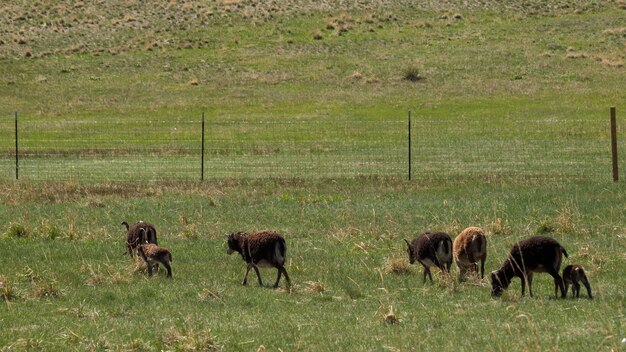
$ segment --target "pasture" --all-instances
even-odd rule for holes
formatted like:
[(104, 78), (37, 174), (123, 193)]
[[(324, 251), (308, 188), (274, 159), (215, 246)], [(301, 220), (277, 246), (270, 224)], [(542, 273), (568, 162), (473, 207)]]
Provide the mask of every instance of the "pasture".
[[(420, 350), (624, 350), (625, 346), (626, 193), (622, 182), (611, 183), (607, 107), (618, 106), (618, 117), (623, 121), (626, 5), (621, 1), (442, 2), (418, 4), (408, 1), (341, 2), (286, 0), (262, 2), (244, 0), (178, 4), (39, 2), (5, 1), (0, 9), (0, 350), (231, 351)], [(453, 237), (468, 225), (484, 227), (489, 241), (486, 272), (499, 268), (513, 243), (535, 234), (554, 236), (570, 253), (564, 264), (579, 263), (587, 269), (595, 300), (553, 299), (553, 281), (545, 274), (534, 275), (534, 298), (521, 297), (517, 278), (501, 298), (491, 299), (489, 279), (458, 283), (456, 264), (449, 278), (434, 270), (434, 283), (421, 284), (421, 265), (408, 266), (404, 242), (427, 230), (448, 232)], [(292, 289), (240, 285), (246, 264), (239, 257), (226, 255), (225, 233), (273, 228), (285, 236)], [(122, 221), (134, 222), (141, 219), (156, 224), (160, 244), (173, 252), (173, 280), (138, 272), (124, 250)], [(205, 182), (197, 181), (197, 131), (147, 128), (151, 121), (197, 121), (203, 111), (210, 120), (232, 125), (212, 135)], [(385, 120), (404, 129), (407, 110), (412, 110), (417, 131), (414, 180), (406, 180), (402, 132), (389, 132)], [(22, 115), (25, 138), (24, 178), (13, 180), (13, 111)], [(144, 159), (183, 170), (181, 178), (162, 167), (135, 173), (131, 165)], [(311, 129), (266, 128), (257, 121), (311, 123)], [(342, 141), (338, 148), (317, 145), (312, 130)], [(322, 172), (288, 166), (314, 157)], [(363, 139), (370, 139), (382, 148), (363, 154)], [(336, 134), (343, 121), (371, 121), (350, 126), (345, 134)], [(263, 281), (271, 284), (277, 271), (262, 268)], [(219, 167), (242, 163), (257, 173)], [(384, 161), (357, 167), (362, 156)], [(337, 159), (355, 163), (345, 168), (334, 163)], [(168, 141), (183, 140), (174, 152)], [(620, 123), (620, 148), (625, 137)]]

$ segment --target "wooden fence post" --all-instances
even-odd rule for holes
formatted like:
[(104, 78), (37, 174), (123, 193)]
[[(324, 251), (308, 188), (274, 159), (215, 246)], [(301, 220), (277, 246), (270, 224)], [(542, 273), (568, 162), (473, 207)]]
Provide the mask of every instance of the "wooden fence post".
[(15, 112), (15, 164), (15, 176), (17, 181), (19, 178), (19, 159), (18, 144), (19, 146), (18, 139), (18, 112)]
[(618, 182), (619, 178), (618, 169), (618, 161), (617, 138), (616, 114), (616, 107), (611, 107), (610, 110), (611, 135), (611, 140), (612, 162), (612, 173), (614, 182)]

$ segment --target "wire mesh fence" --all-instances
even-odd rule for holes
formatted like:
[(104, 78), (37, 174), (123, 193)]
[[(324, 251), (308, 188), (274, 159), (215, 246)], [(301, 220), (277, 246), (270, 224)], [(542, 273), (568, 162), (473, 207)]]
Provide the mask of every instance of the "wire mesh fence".
[[(410, 135), (406, 115), (396, 119), (294, 120), (240, 120), (207, 118), (204, 125), (200, 116), (135, 119), (111, 118), (97, 120), (45, 119), (20, 115), (18, 127), (19, 179), (42, 181), (70, 180), (85, 181), (132, 181), (189, 180), (235, 178), (334, 178), (364, 176), (409, 176), (409, 159), (413, 180), (457, 181), (466, 178), (512, 177), (535, 178), (590, 178), (608, 180), (611, 176), (610, 134), (608, 119), (597, 118), (585, 120), (531, 119), (517, 120), (488, 117), (483, 120), (468, 120), (462, 117), (435, 119), (413, 114)], [(16, 178), (15, 125), (12, 117), (0, 120), (0, 176), (3, 180)]]

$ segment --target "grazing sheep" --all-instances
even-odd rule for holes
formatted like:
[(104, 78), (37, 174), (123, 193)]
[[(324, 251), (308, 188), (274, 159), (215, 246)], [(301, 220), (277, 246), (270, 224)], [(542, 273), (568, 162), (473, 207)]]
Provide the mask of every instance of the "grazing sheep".
[(140, 238), (141, 244), (137, 248), (137, 252), (140, 257), (144, 260), (147, 265), (148, 275), (152, 276), (153, 267), (158, 266), (158, 263), (160, 263), (166, 268), (167, 272), (167, 277), (172, 279), (172, 272), (170, 264), (172, 260), (171, 252), (167, 249), (151, 243), (148, 243), (145, 239), (146, 230), (143, 227), (140, 231)]
[(248, 274), (253, 267), (257, 275), (260, 286), (263, 286), (261, 277), (257, 265), (273, 267), (278, 270), (278, 275), (273, 287), (277, 289), (282, 273), (287, 281), (287, 287), (291, 286), (290, 278), (284, 266), (286, 253), (286, 244), (284, 238), (278, 233), (271, 231), (260, 231), (249, 234), (240, 232), (230, 234), (227, 238), (228, 248), (227, 253), (230, 254), (237, 252), (241, 255), (243, 260), (247, 263), (247, 267), (242, 284), (246, 286)]
[(478, 267), (477, 263), (480, 259), (481, 264), (480, 273), (480, 279), (484, 278), (484, 265), (486, 260), (487, 250), (487, 241), (482, 229), (478, 227), (468, 227), (459, 234), (455, 239), (453, 245), (453, 256), (460, 271), (459, 278), (460, 282), (466, 280), (466, 274), (470, 271), (478, 272)]
[(562, 277), (564, 282), (565, 288), (565, 294), (566, 296), (570, 283), (572, 286), (572, 297), (579, 298), (580, 290), (580, 285), (577, 281), (582, 281), (587, 291), (589, 299), (593, 299), (591, 288), (583, 267), (577, 264), (567, 265), (564, 269)]
[(496, 297), (501, 295), (504, 290), (507, 289), (513, 277), (518, 276), (521, 280), (521, 285), (522, 297), (525, 293), (525, 289), (526, 281), (528, 281), (530, 296), (533, 297), (532, 288), (532, 280), (534, 272), (546, 272), (554, 278), (554, 293), (557, 298), (557, 289), (560, 288), (562, 296), (565, 299), (565, 290), (563, 281), (559, 274), (559, 271), (562, 260), (562, 255), (568, 256), (566, 250), (555, 240), (549, 237), (535, 236), (528, 239), (520, 241), (513, 246), (508, 257), (503, 264), (502, 268), (491, 273), (492, 289), (492, 296)]
[(144, 239), (148, 243), (157, 244), (157, 237), (156, 230), (153, 225), (143, 221), (139, 221), (131, 226), (125, 221), (120, 224), (126, 226), (126, 241), (127, 253), (133, 258), (139, 245), (144, 243), (144, 241), (140, 240), (141, 230), (143, 229), (148, 237)]
[(430, 268), (433, 264), (438, 267), (444, 272), (450, 272), (450, 268), (452, 261), (452, 241), (448, 234), (441, 232), (433, 233), (427, 232), (410, 242), (405, 239), (407, 246), (407, 251), (411, 265), (417, 260), (424, 266), (423, 279), (424, 284), (426, 280), (426, 275), (428, 275), (431, 282), (433, 281)]

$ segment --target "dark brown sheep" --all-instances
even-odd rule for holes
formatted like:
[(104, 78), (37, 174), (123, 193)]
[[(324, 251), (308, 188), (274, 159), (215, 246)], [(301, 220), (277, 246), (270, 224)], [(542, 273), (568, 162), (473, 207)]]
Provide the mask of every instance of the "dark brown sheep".
[(448, 272), (449, 274), (452, 261), (452, 241), (448, 234), (441, 232), (433, 233), (427, 232), (416, 238), (410, 243), (405, 239), (409, 261), (412, 264), (418, 261), (424, 266), (423, 279), (424, 284), (426, 280), (426, 275), (433, 281), (430, 269), (430, 266), (434, 265), (441, 269), (443, 273)]
[(567, 295), (567, 292), (570, 285), (572, 285), (572, 297), (579, 298), (580, 292), (580, 284), (577, 282), (581, 281), (586, 288), (589, 299), (593, 299), (591, 288), (585, 272), (582, 266), (577, 264), (573, 264), (565, 267), (563, 271), (563, 279), (565, 287), (565, 295)]
[(227, 238), (228, 249), (227, 252), (229, 255), (235, 252), (239, 253), (247, 264), (246, 270), (242, 284), (246, 286), (249, 271), (252, 267), (257, 274), (259, 285), (263, 286), (258, 266), (267, 266), (276, 268), (279, 272), (273, 288), (277, 288), (282, 274), (284, 274), (287, 284), (287, 288), (291, 286), (290, 278), (284, 266), (286, 255), (286, 243), (283, 237), (279, 234), (273, 231), (260, 231), (249, 234), (239, 232), (230, 234)]
[(528, 239), (520, 241), (513, 246), (508, 257), (503, 264), (502, 268), (491, 273), (492, 289), (492, 296), (496, 297), (501, 295), (504, 290), (508, 288), (513, 277), (519, 277), (521, 280), (521, 285), (522, 297), (525, 293), (526, 280), (528, 283), (530, 296), (533, 297), (532, 288), (532, 280), (534, 272), (546, 272), (554, 278), (554, 292), (556, 298), (560, 287), (562, 298), (565, 298), (565, 290), (563, 281), (559, 274), (559, 271), (562, 260), (562, 255), (568, 256), (566, 250), (557, 241), (552, 238), (541, 236), (535, 236)]
[(468, 227), (461, 232), (455, 239), (453, 245), (453, 256), (460, 272), (459, 279), (461, 281), (465, 280), (467, 273), (471, 271), (478, 272), (478, 260), (481, 264), (480, 271), (480, 279), (484, 278), (484, 265), (486, 260), (487, 250), (487, 241), (483, 230), (478, 227)]
[[(148, 242), (146, 243), (158, 244), (156, 230), (153, 225), (143, 221), (139, 221), (131, 226), (125, 221), (120, 224), (126, 226), (126, 243), (127, 253), (133, 258), (138, 246), (143, 243)], [(145, 231), (145, 237), (142, 241), (141, 236), (141, 230)]]

